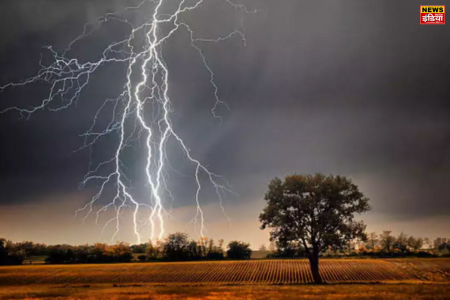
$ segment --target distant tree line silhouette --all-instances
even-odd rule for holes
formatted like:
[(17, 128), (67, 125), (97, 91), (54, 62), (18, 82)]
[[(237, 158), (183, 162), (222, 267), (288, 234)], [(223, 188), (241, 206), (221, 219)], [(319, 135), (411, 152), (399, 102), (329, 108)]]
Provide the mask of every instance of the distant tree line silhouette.
[(447, 239), (438, 237), (432, 243), (429, 238), (413, 237), (402, 232), (396, 236), (392, 235), (392, 231), (384, 231), (380, 234), (374, 232), (368, 233), (366, 241), (353, 241), (353, 252), (345, 253), (348, 255), (369, 256), (378, 257), (403, 257), (407, 256), (430, 257), (435, 256), (439, 253), (445, 256), (449, 255), (444, 251), (450, 249), (447, 245)]
[[(428, 247), (432, 246), (430, 240), (427, 238), (417, 238), (413, 236), (409, 236), (402, 232), (396, 237), (392, 235), (392, 231), (383, 231), (380, 235), (375, 232), (369, 233), (367, 241), (358, 245), (358, 253), (365, 255), (390, 256), (402, 256), (411, 255), (428, 256), (432, 254), (429, 252), (421, 251), (426, 243)], [(435, 249), (440, 248), (437, 245)]]
[(56, 264), (95, 263), (103, 263), (126, 262), (130, 262), (133, 258), (130, 247), (127, 243), (120, 242), (114, 245), (110, 245), (99, 243), (92, 245), (70, 246), (72, 245), (61, 245), (49, 246), (48, 252), (48, 256), (45, 261), (48, 263)]
[[(357, 256), (380, 257), (380, 258), (413, 256), (422, 257), (445, 256), (450, 256), (450, 239), (439, 237), (432, 241), (428, 238), (410, 236), (402, 232), (397, 236), (392, 235), (392, 231), (384, 231), (380, 234), (374, 232), (368, 233), (366, 241), (358, 240), (352, 240), (338, 249), (333, 249), (331, 246), (320, 253), (320, 257), (334, 257)], [(301, 243), (293, 241), (287, 242), (274, 241), (270, 244), (268, 258), (307, 258), (308, 256)]]
[[(188, 234), (177, 232), (168, 236), (165, 240), (154, 243), (150, 242), (146, 244), (145, 248), (146, 250), (146, 256), (139, 256), (140, 261), (148, 261), (161, 260), (176, 261), (199, 260), (205, 259), (210, 260), (219, 260), (225, 258), (223, 246), (223, 240), (219, 240), (217, 245), (215, 244), (213, 239), (202, 238), (198, 241), (188, 239)], [(249, 259), (252, 251), (250, 248), (250, 244), (238, 241), (231, 241), (228, 245), (226, 253), (226, 257), (229, 259)]]
[(219, 240), (218, 244), (215, 244), (214, 240), (206, 238), (202, 238), (198, 241), (188, 239), (188, 234), (178, 232), (171, 234), (165, 240), (154, 242), (150, 242), (143, 244), (131, 245), (121, 242), (111, 245), (101, 243), (97, 243), (93, 245), (84, 245), (76, 246), (65, 244), (48, 246), (44, 244), (34, 243), (29, 241), (16, 243), (0, 238), (0, 265), (15, 265), (22, 264), (25, 259), (34, 256), (46, 256), (45, 262), (52, 264), (102, 263), (131, 262), (134, 258), (132, 253), (139, 253), (137, 259), (141, 261), (177, 261), (200, 260), (243, 259), (249, 259), (251, 256), (250, 244), (238, 241), (231, 241), (226, 252), (223, 248), (223, 240)]
[[(21, 265), (24, 260), (33, 256), (46, 256), (45, 262), (53, 264), (98, 263), (131, 262), (134, 258), (133, 252), (139, 261), (179, 261), (202, 260), (243, 259), (250, 259), (252, 252), (248, 243), (237, 241), (231, 241), (227, 247), (227, 252), (223, 248), (223, 240), (219, 240), (216, 245), (213, 239), (202, 238), (198, 241), (189, 240), (186, 233), (175, 233), (169, 235), (165, 240), (132, 245), (121, 242), (113, 245), (99, 243), (92, 245), (86, 245), (76, 246), (64, 244), (60, 245), (47, 245), (28, 241), (15, 243), (0, 237), (0, 265)], [(328, 248), (320, 253), (320, 257), (343, 257), (348, 256), (393, 257), (416, 256), (420, 257), (445, 256), (450, 256), (450, 239), (439, 237), (432, 241), (427, 238), (417, 238), (401, 233), (397, 236), (392, 235), (390, 231), (385, 231), (380, 234), (374, 232), (368, 233), (366, 241), (351, 241), (346, 245), (339, 249)], [(269, 247), (261, 246), (260, 251), (269, 252), (267, 258), (307, 258), (308, 256), (301, 244), (293, 242), (283, 243), (277, 241), (271, 243)]]
[(199, 241), (189, 240), (188, 235), (185, 233), (178, 232), (173, 234), (169, 234), (167, 238), (161, 241), (154, 242), (150, 241), (146, 245), (145, 256), (141, 256), (138, 258), (142, 261), (153, 261), (157, 260), (178, 261), (196, 260), (205, 259), (224, 259), (224, 251), (222, 247), (223, 243), (223, 240), (219, 240), (218, 245), (215, 245), (214, 240), (205, 238), (201, 238)]

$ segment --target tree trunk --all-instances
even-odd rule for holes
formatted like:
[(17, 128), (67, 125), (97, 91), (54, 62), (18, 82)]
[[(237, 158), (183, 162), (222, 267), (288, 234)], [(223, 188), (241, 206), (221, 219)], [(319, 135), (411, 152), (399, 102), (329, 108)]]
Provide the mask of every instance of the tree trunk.
[(322, 283), (322, 279), (319, 272), (319, 254), (317, 250), (313, 250), (309, 257), (309, 259), (311, 270), (315, 284), (320, 284)]

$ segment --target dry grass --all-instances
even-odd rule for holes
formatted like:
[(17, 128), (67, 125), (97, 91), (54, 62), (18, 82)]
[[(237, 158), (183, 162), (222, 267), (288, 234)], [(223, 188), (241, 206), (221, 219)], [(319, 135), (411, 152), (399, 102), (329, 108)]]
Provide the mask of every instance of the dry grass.
[(81, 299), (153, 299), (157, 300), (182, 299), (220, 300), (231, 299), (316, 299), (425, 299), (450, 299), (450, 285), (438, 284), (388, 284), (380, 285), (376, 284), (360, 285), (330, 285), (314, 286), (310, 285), (290, 286), (257, 285), (245, 286), (151, 286), (135, 284), (137, 285), (121, 285), (114, 287), (110, 285), (73, 285), (53, 286), (43, 285), (33, 286), (0, 288), (0, 299), (53, 299), (58, 298)]
[(450, 282), (450, 259), (446, 258), (439, 258), (425, 259), (418, 258), (414, 259), (398, 259), (390, 261), (395, 264), (407, 272), (415, 275), (418, 279), (426, 281), (443, 282)]

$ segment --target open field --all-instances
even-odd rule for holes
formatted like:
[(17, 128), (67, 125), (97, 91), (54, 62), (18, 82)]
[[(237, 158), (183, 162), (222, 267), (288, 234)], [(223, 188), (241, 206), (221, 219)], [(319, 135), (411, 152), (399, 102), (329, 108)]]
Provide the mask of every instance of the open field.
[(265, 251), (256, 250), (252, 251), (251, 255), (251, 259), (266, 259), (267, 257), (267, 255), (271, 254), (271, 251)]
[[(272, 260), (226, 261), (155, 263), (99, 264), (85, 265), (59, 265), (13, 266), (0, 268), (0, 286), (13, 285), (44, 284), (93, 284), (114, 283), (179, 284), (192, 283), (203, 284), (207, 283), (226, 284), (303, 284), (312, 283), (312, 277), (307, 259), (296, 260)], [(321, 259), (320, 270), (325, 283), (367, 283), (397, 281), (429, 281), (450, 282), (450, 259), (400, 259), (392, 260), (370, 259)]]
[(322, 259), (320, 264), (322, 277), (328, 285), (319, 286), (297, 285), (312, 283), (312, 278), (307, 260), (264, 260), (197, 262), (107, 264), (79, 265), (29, 265), (0, 267), (0, 298), (7, 299), (33, 298), (42, 299), (57, 297), (88, 298), (95, 299), (99, 298), (142, 299), (151, 297), (155, 299), (184, 299), (188, 297), (192, 299), (284, 299), (295, 298), (322, 299), (326, 298), (335, 299), (355, 298), (362, 299), (404, 299), (440, 299), (450, 299), (450, 259), (442, 258), (433, 259)]

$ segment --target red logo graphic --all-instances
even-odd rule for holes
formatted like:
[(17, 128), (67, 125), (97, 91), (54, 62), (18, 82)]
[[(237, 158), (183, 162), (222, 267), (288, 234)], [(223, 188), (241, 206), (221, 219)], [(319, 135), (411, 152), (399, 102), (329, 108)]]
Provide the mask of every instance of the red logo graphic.
[(442, 25), (445, 24), (445, 5), (435, 6), (437, 5), (431, 5), (429, 6), (420, 6), (420, 24), (438, 24)]

